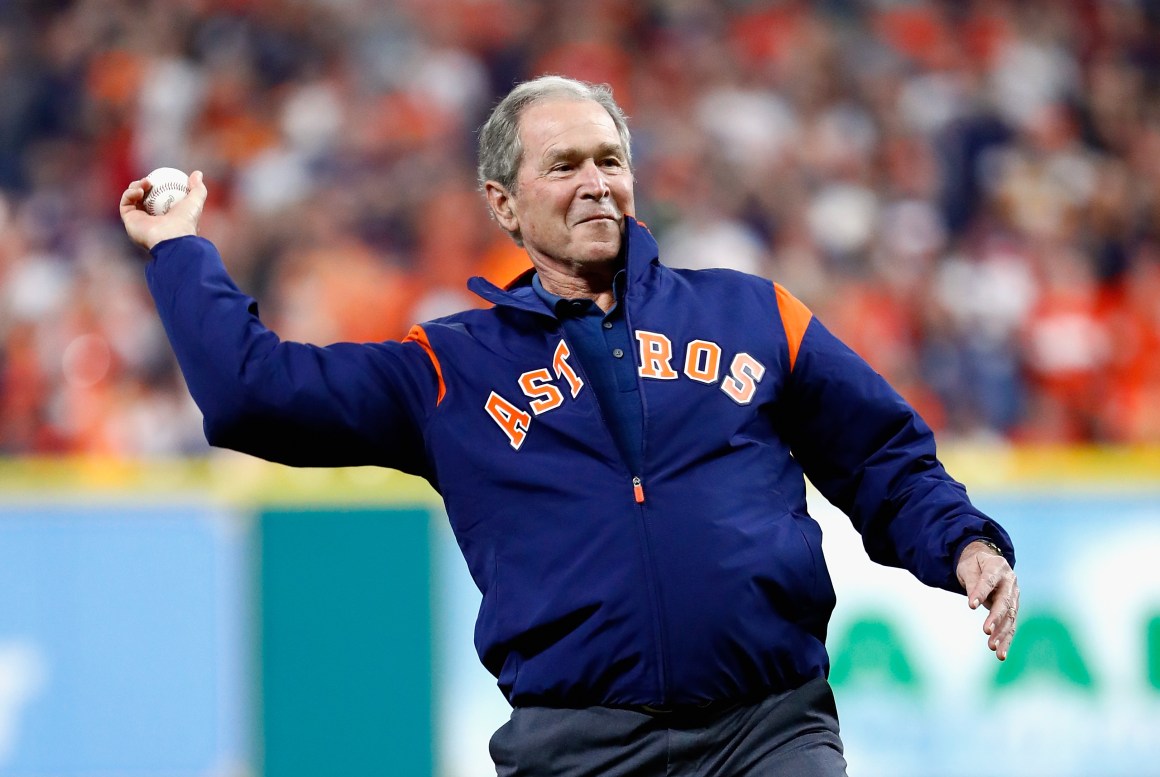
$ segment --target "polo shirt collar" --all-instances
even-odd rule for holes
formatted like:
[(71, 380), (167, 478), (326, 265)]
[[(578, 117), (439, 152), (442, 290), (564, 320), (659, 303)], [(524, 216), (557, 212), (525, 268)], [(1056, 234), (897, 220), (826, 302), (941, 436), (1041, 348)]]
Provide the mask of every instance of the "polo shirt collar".
[(613, 290), (615, 303), (612, 309), (606, 312), (600, 309), (593, 300), (582, 298), (565, 298), (552, 293), (544, 287), (537, 272), (532, 275), (531, 284), (534, 291), (555, 313), (558, 318), (575, 318), (597, 314), (604, 319), (616, 311), (623, 299), (626, 271), (622, 268), (615, 275), (613, 281)]

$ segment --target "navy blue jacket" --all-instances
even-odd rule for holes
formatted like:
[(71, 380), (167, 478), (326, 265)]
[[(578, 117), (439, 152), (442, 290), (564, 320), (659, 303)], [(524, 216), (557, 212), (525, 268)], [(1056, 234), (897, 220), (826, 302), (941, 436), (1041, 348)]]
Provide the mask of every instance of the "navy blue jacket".
[(936, 458), (932, 432), (886, 382), (824, 328), (801, 303), (774, 282), (727, 270), (681, 271), (661, 266), (649, 232), (630, 219), (627, 225), (625, 314), (635, 341), (644, 418), (643, 467), (631, 472), (616, 446), (577, 359), (570, 353), (560, 322), (523, 277), (505, 291), (477, 278), (469, 286), (495, 305), (423, 324), (402, 342), (316, 346), (280, 341), (258, 318), (256, 304), (232, 284), (212, 243), (192, 236), (160, 243), (147, 269), (148, 283), (212, 444), (299, 466), (380, 465), (423, 476), (441, 493), (459, 545), (483, 597), (476, 628), (476, 650), (513, 705), (691, 704), (792, 688), (829, 670), (824, 636), (836, 598), (821, 550), (821, 528), (808, 516), (803, 471), (827, 498), (849, 515), (876, 562), (906, 568), (926, 584), (961, 592), (954, 571), (958, 553), (971, 538), (990, 538), (1015, 562), (1010, 540), (1000, 527), (975, 508)]

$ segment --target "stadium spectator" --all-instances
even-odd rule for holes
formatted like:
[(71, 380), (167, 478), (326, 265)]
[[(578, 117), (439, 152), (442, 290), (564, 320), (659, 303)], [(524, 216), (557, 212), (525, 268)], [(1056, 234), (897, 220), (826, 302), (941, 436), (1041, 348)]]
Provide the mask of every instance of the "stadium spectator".
[[(432, 212), (461, 211), (465, 231), (483, 214), (461, 195), (473, 164), (473, 131), (494, 99), (514, 82), (551, 70), (612, 83), (633, 116), (641, 215), (673, 256), (718, 257), (785, 282), (919, 406), (944, 439), (1160, 442), (1153, 352), (1139, 345), (1160, 339), (1160, 323), (1133, 289), (1156, 273), (1155, 227), (1160, 208), (1160, 59), (1155, 55), (1160, 18), (1151, 4), (932, 0), (750, 3), (602, 0), (578, 16), (568, 3), (507, 0), (180, 2), (144, 5), (130, 0), (12, 0), (0, 10), (0, 450), (7, 453), (203, 451), (193, 413), (162, 413), (164, 433), (136, 420), (140, 407), (184, 407), (175, 368), (156, 331), (143, 332), (144, 356), (124, 358), (123, 334), (108, 315), (63, 314), (107, 301), (106, 292), (142, 300), (142, 281), (123, 274), (135, 261), (106, 205), (122, 183), (161, 165), (204, 169), (219, 186), (204, 228), (240, 265), (231, 269), (274, 310), (293, 308), (305, 339), (396, 337), (431, 312), (461, 305), (452, 276), (481, 272), (498, 281), (524, 267), (519, 256), (484, 231), (452, 244), (428, 245)], [(1060, 321), (1059, 274), (1083, 278), (1084, 366), (1061, 382), (1044, 334)], [(322, 199), (341, 217), (356, 248), (349, 273), (312, 245), (309, 205)], [(96, 364), (108, 350), (107, 368), (86, 373), (93, 385), (77, 386), (76, 354)], [(382, 306), (355, 325), (335, 321), (343, 306)], [(927, 299), (905, 322), (891, 299)], [(381, 279), (383, 299), (355, 289), (369, 278)], [(308, 280), (330, 290), (304, 303), (302, 294)]]

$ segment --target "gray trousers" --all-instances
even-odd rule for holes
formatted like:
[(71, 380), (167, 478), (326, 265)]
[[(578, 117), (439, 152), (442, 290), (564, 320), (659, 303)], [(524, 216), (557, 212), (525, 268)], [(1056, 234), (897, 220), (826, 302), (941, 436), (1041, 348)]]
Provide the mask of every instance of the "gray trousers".
[(818, 678), (793, 691), (771, 695), (755, 703), (696, 710), (655, 713), (611, 707), (572, 709), (521, 707), (513, 710), (510, 720), (494, 733), (489, 747), (500, 777), (782, 777), (847, 777), (833, 694), (827, 680)]

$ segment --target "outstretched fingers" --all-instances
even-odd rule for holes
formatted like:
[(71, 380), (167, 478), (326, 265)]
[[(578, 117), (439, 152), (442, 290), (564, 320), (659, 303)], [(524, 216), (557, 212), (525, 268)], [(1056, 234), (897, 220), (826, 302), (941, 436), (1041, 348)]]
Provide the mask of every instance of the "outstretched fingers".
[(1005, 583), (997, 589), (990, 609), (990, 613), (984, 624), (984, 631), (990, 635), (988, 644), (1000, 660), (1005, 660), (1015, 633), (1019, 599), (1019, 592), (1016, 585), (1009, 585)]
[(983, 632), (989, 636), (988, 646), (1000, 660), (1005, 660), (1015, 633), (1019, 602), (1019, 590), (1016, 575), (1004, 559), (995, 556), (986, 560), (981, 574), (968, 594), (969, 605), (975, 609), (981, 604), (988, 609), (989, 613), (983, 624)]

